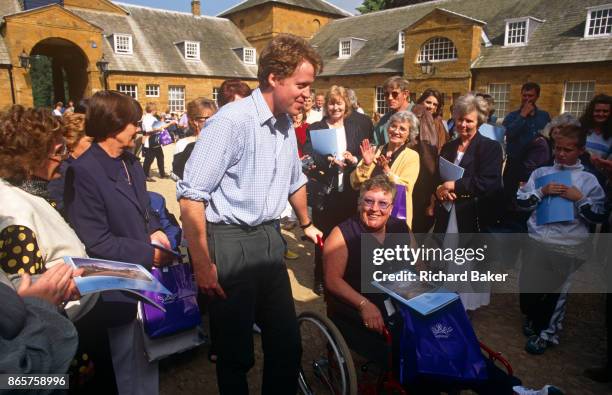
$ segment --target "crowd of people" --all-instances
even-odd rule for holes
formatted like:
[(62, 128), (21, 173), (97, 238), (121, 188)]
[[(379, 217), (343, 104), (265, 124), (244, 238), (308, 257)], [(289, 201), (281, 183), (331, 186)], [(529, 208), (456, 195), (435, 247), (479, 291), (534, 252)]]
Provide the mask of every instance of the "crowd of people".
[[(136, 301), (117, 291), (81, 296), (73, 279), (81, 274), (63, 263), (63, 256), (90, 257), (140, 264), (149, 269), (170, 264), (174, 257), (151, 243), (173, 248), (152, 208), (147, 190), (152, 162), (156, 159), (160, 178), (174, 178), (184, 237), (199, 290), (205, 297), (214, 347), (210, 359), (216, 363), (219, 390), (223, 394), (248, 394), (247, 373), (254, 364), (253, 324), (261, 331), (264, 356), (263, 393), (296, 393), (301, 348), (293, 298), (284, 260), (296, 257), (281, 234), (279, 219), (287, 213), (312, 243), (324, 238), (325, 248), (315, 247), (313, 289), (354, 310), (367, 329), (381, 333), (386, 319), (379, 300), (360, 292), (360, 237), (367, 232), (384, 245), (386, 233), (434, 233), (444, 235), (500, 232), (527, 233), (530, 244), (524, 248), (520, 278), (520, 304), (529, 354), (542, 354), (550, 344), (557, 344), (572, 274), (586, 258), (584, 240), (597, 229), (608, 233), (612, 182), (612, 97), (601, 93), (592, 98), (579, 120), (568, 113), (553, 117), (537, 106), (541, 86), (527, 81), (521, 89), (521, 107), (505, 116), (500, 126), (496, 121), (493, 99), (485, 93), (467, 92), (453, 101), (450, 121), (444, 121), (444, 96), (434, 87), (425, 90), (414, 104), (410, 102), (409, 81), (399, 75), (389, 78), (383, 85), (388, 113), (365, 115), (353, 90), (337, 85), (315, 92), (310, 88), (323, 65), (317, 52), (305, 40), (281, 34), (259, 54), (258, 89), (238, 80), (228, 80), (220, 87), (217, 100), (201, 97), (187, 103), (185, 115), (166, 118), (151, 102), (143, 107), (130, 96), (114, 91), (101, 91), (64, 110), (61, 102), (53, 110), (16, 105), (0, 114), (0, 293), (7, 302), (0, 305), (0, 359), (0, 371), (15, 373), (70, 373), (73, 393), (158, 394), (158, 366), (144, 357), (144, 335), (138, 324)], [(574, 204), (573, 220), (543, 224), (537, 221), (535, 208), (546, 196), (558, 196)], [(469, 284), (457, 291), (466, 310), (473, 311), (491, 302), (488, 291), (470, 289)], [(336, 129), (337, 155), (320, 154), (313, 143), (312, 131)], [(596, 381), (612, 381), (612, 345), (608, 346), (608, 365), (585, 373)], [(561, 171), (570, 171), (571, 185), (553, 182), (537, 187), (538, 178)], [(554, 278), (554, 287), (547, 293), (530, 291), (533, 278)], [(462, 168), (461, 178), (444, 179), (440, 171), (441, 160)], [(176, 143), (171, 173), (165, 170), (162, 145)], [(504, 128), (501, 141), (486, 137), (482, 127)], [(533, 262), (532, 251), (551, 250), (548, 262)], [(607, 317), (612, 321), (612, 298), (608, 298)]]

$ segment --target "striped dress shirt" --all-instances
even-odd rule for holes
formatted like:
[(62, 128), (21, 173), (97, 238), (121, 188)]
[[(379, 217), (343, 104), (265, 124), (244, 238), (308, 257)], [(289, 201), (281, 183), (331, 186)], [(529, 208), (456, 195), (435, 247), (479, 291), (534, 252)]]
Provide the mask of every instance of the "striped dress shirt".
[(183, 180), (177, 183), (177, 198), (207, 202), (206, 217), (208, 222), (255, 226), (278, 218), (286, 206), (288, 197), (304, 185), (307, 180), (301, 169), (301, 163), (298, 156), (296, 136), (287, 113), (275, 118), (260, 92), (257, 88), (249, 97), (227, 104), (208, 120), (200, 134), (192, 154), (186, 165)]

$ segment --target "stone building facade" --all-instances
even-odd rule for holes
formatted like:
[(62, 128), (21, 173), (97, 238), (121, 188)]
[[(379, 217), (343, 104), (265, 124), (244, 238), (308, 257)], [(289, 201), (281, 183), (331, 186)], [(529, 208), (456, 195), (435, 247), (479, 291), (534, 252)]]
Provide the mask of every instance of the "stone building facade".
[(23, 61), (39, 55), (50, 56), (53, 67), (53, 83), (58, 101), (68, 99), (63, 88), (67, 86), (69, 99), (79, 99), (105, 87), (129, 93), (142, 102), (155, 102), (159, 108), (180, 111), (186, 101), (199, 96), (215, 97), (216, 88), (227, 78), (241, 78), (256, 87), (256, 58), (267, 42), (280, 33), (292, 33), (311, 40), (324, 59), (324, 69), (314, 87), (321, 92), (333, 84), (354, 88), (363, 108), (369, 113), (386, 111), (382, 85), (389, 76), (402, 75), (409, 80), (413, 100), (428, 86), (444, 92), (446, 101), (445, 116), (449, 115), (448, 106), (457, 96), (471, 90), (492, 93), (501, 117), (519, 105), (520, 86), (527, 81), (536, 81), (543, 87), (539, 105), (554, 115), (567, 110), (577, 115), (596, 92), (612, 92), (612, 7), (608, 0), (532, 0), (527, 4), (521, 0), (442, 0), (426, 1), (390, 10), (354, 16), (323, 0), (246, 0), (214, 17), (200, 16), (200, 1), (192, 0), (192, 13), (182, 13), (101, 0), (39, 0), (42, 6), (26, 10), (21, 0), (3, 0), (0, 4), (0, 87), (7, 93), (0, 96), (0, 108), (15, 103), (32, 104), (32, 77)]

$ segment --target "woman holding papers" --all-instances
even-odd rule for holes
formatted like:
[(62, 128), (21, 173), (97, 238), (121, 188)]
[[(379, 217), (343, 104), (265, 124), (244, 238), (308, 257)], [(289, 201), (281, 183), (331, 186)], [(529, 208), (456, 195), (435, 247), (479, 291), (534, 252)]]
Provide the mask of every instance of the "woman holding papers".
[[(90, 97), (85, 126), (87, 135), (94, 138), (94, 142), (88, 151), (73, 162), (66, 175), (65, 207), (69, 220), (91, 257), (140, 264), (146, 267), (168, 264), (174, 259), (171, 254), (154, 247), (152, 243), (159, 244), (166, 248), (171, 248), (168, 238), (161, 230), (159, 220), (150, 207), (150, 201), (146, 190), (145, 175), (138, 159), (128, 151), (133, 147), (142, 110), (138, 102), (129, 96), (115, 91), (101, 91)], [(113, 363), (118, 392), (134, 394), (156, 394), (158, 390), (158, 364), (148, 364), (143, 349), (142, 331), (136, 324), (136, 302), (117, 292), (102, 295), (105, 307), (112, 306), (111, 324), (108, 320), (100, 322), (102, 326), (108, 329), (108, 336), (113, 355)]]
[[(11, 282), (10, 286), (24, 299), (26, 310), (31, 313), (24, 328), (24, 337), (19, 348), (13, 342), (12, 336), (7, 339), (16, 352), (7, 354), (0, 340), (1, 358), (0, 365), (4, 366), (11, 361), (22, 369), (29, 369), (26, 373), (66, 373), (66, 367), (71, 363), (77, 341), (74, 326), (60, 317), (66, 314), (78, 329), (80, 351), (75, 358), (77, 365), (73, 373), (77, 375), (80, 368), (90, 372), (89, 366), (93, 360), (96, 365), (96, 379), (100, 379), (101, 391), (108, 380), (102, 380), (105, 357), (104, 341), (93, 337), (84, 327), (95, 319), (94, 306), (98, 298), (97, 294), (80, 297), (72, 278), (76, 273), (62, 262), (64, 256), (86, 257), (85, 248), (71, 227), (65, 222), (48, 190), (48, 182), (60, 177), (60, 164), (70, 153), (63, 136), (66, 132), (64, 124), (65, 119), (55, 117), (46, 109), (30, 109), (15, 105), (7, 111), (0, 114), (0, 195), (2, 199), (0, 206), (0, 282)], [(67, 347), (62, 353), (65, 364), (47, 365), (46, 359), (62, 347)], [(41, 298), (61, 307), (33, 306), (31, 297)], [(38, 341), (53, 341), (56, 346), (38, 353), (31, 353), (35, 348), (46, 345)], [(82, 352), (86, 351), (88, 362), (83, 365)], [(92, 339), (96, 342), (94, 348), (86, 343)], [(11, 315), (12, 323), (17, 324), (17, 316)], [(55, 322), (56, 328), (50, 328), (51, 320)], [(35, 354), (36, 358), (28, 361), (29, 355)], [(46, 336), (38, 335), (42, 331), (47, 331)], [(90, 377), (89, 373), (75, 378)], [(70, 345), (65, 343), (70, 336)], [(64, 303), (73, 300), (64, 307)], [(3, 298), (5, 304), (10, 302)]]
[(404, 219), (410, 228), (413, 214), (412, 207), (412, 194), (419, 172), (419, 156), (417, 152), (409, 147), (414, 144), (418, 135), (419, 127), (419, 122), (415, 115), (408, 111), (401, 111), (394, 114), (389, 120), (389, 125), (387, 129), (388, 143), (377, 148), (370, 145), (369, 140), (363, 140), (360, 147), (362, 158), (357, 167), (351, 174), (351, 184), (356, 190), (367, 180), (379, 174), (385, 174), (393, 183), (404, 186), (405, 191), (405, 207), (403, 214), (397, 217)]
[[(326, 237), (333, 227), (355, 213), (357, 202), (357, 192), (350, 187), (350, 175), (359, 161), (361, 141), (369, 138), (373, 128), (371, 120), (366, 116), (352, 111), (347, 91), (344, 87), (333, 85), (326, 94), (325, 105), (325, 115), (323, 119), (310, 125), (307, 130), (307, 138), (303, 148), (303, 153), (311, 156), (314, 160), (319, 177), (319, 181), (328, 193), (324, 194), (319, 209), (313, 208), (313, 220)], [(313, 142), (310, 132), (328, 130), (322, 133), (335, 133), (333, 152), (320, 150)], [(315, 292), (323, 292), (321, 252), (317, 249), (315, 255)]]
[[(435, 208), (435, 218), (434, 233), (448, 234), (444, 241), (445, 247), (452, 248), (460, 247), (458, 238), (451, 234), (462, 233), (478, 233), (485, 230), (497, 221), (502, 191), (502, 149), (500, 144), (479, 134), (478, 129), (487, 119), (488, 110), (486, 100), (471, 93), (458, 98), (454, 105), (453, 114), (455, 125), (459, 138), (444, 145), (441, 151), (438, 178), (439, 183), (435, 193), (438, 203)], [(461, 283), (458, 290), (466, 310), (474, 310), (489, 303), (489, 291), (477, 293), (470, 283)], [(449, 262), (449, 271), (459, 269), (454, 262)], [(460, 271), (469, 270), (467, 266)]]
[[(501, 172), (502, 162), (502, 149), (498, 143), (482, 136), (477, 132), (480, 125), (486, 121), (487, 114), (486, 101), (479, 97), (469, 94), (460, 97), (455, 103), (453, 112), (456, 128), (459, 138), (444, 145), (439, 156), (463, 170), (463, 176), (455, 180), (446, 180), (439, 178), (439, 184), (436, 189), (436, 197), (439, 202), (452, 202), (455, 208), (456, 220), (454, 224), (455, 232), (464, 233), (477, 233), (496, 222), (498, 212), (495, 206), (499, 204), (499, 199), (502, 186)], [(451, 219), (451, 213), (438, 204), (435, 213), (435, 233), (446, 233)]]

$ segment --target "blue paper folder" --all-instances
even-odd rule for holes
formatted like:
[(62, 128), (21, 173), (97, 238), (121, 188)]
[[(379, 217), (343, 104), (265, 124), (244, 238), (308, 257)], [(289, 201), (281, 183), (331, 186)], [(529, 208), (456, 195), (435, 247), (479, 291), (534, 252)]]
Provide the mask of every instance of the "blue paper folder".
[(320, 130), (310, 130), (310, 137), (312, 145), (314, 152), (318, 154), (323, 156), (332, 155), (339, 157), (342, 153), (338, 153), (337, 138), (337, 129), (322, 129)]
[[(537, 225), (542, 225), (556, 222), (571, 221), (575, 219), (574, 210), (574, 205), (572, 201), (559, 196), (554, 196), (548, 195), (538, 205), (536, 209), (536, 221)], [(571, 171), (561, 171), (540, 177), (535, 180), (535, 188), (541, 188), (552, 182), (559, 183), (568, 186), (572, 186), (571, 175)]]
[(478, 131), (480, 134), (490, 139), (497, 141), (503, 145), (504, 143), (505, 128), (501, 126), (496, 126), (489, 124), (483, 124), (479, 127)]

